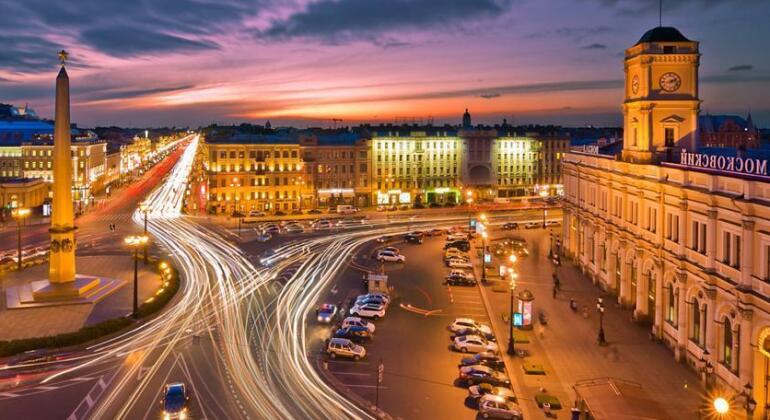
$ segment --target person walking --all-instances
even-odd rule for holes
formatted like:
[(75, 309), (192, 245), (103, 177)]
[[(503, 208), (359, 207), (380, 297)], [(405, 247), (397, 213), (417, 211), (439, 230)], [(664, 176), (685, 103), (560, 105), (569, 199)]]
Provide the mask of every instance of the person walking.
[(552, 292), (553, 298), (554, 299), (556, 299), (557, 295), (557, 293), (558, 289), (556, 285), (554, 285), (553, 288)]

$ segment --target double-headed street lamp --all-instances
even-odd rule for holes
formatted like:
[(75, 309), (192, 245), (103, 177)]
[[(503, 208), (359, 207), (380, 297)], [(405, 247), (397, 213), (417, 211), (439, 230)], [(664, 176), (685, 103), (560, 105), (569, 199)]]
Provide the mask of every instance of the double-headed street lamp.
[(515, 255), (510, 255), (509, 260), (512, 265), (507, 271), (510, 276), (510, 281), (509, 285), (510, 293), (509, 320), (509, 336), (508, 349), (507, 351), (509, 355), (515, 355), (515, 340), (513, 328), (514, 304), (514, 293), (516, 286), (516, 280), (518, 275), (513, 266), (517, 259)]
[(142, 247), (146, 249), (149, 237), (146, 235), (132, 235), (125, 238), (125, 243), (130, 247), (134, 249), (134, 272), (133, 307), (133, 311), (132, 315), (134, 318), (138, 318), (138, 270), (139, 248)]
[[(143, 218), (144, 226), (144, 236), (148, 236), (148, 214), (151, 208), (144, 203), (140, 203), (139, 209), (143, 214), (144, 220)], [(144, 247), (144, 265), (148, 264), (148, 247)]]
[(17, 208), (12, 211), (12, 217), (16, 219), (18, 228), (17, 232), (18, 244), (18, 259), (17, 263), (18, 271), (22, 271), (22, 241), (21, 243), (22, 235), (22, 223), (23, 219), (27, 218), (31, 213), (30, 209), (26, 208)]
[(606, 343), (605, 335), (603, 327), (603, 316), (605, 309), (603, 302), (603, 300), (600, 296), (598, 299), (597, 297), (597, 302), (596, 306), (599, 313), (599, 320), (598, 343), (600, 345), (605, 345)]

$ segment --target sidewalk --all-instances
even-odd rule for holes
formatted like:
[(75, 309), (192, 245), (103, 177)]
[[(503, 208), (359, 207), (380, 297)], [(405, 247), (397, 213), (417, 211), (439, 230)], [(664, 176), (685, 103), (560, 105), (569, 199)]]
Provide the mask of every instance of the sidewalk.
[[(525, 412), (536, 414), (542, 412), (533, 399), (536, 394), (544, 393), (558, 398), (563, 408), (556, 413), (562, 418), (569, 418), (569, 408), (574, 405), (575, 393), (572, 387), (581, 380), (611, 377), (639, 383), (650, 397), (662, 407), (661, 417), (674, 419), (695, 418), (704, 392), (697, 375), (685, 366), (677, 363), (668, 349), (650, 340), (648, 329), (631, 321), (631, 312), (618, 307), (612, 297), (606, 296), (575, 268), (567, 263), (558, 269), (562, 289), (556, 299), (552, 297), (552, 265), (547, 258), (550, 237), (540, 229), (529, 231), (517, 231), (512, 234), (526, 239), (531, 254), (517, 262), (518, 277), (516, 294), (527, 288), (535, 297), (533, 304), (533, 330), (516, 332), (519, 337), (526, 337), (530, 343), (516, 343), (516, 348), (526, 350), (531, 354), (524, 358), (505, 356), (515, 391)], [(508, 319), (510, 292), (496, 292), (490, 284), (481, 288), (503, 353), (508, 341), (508, 327), (502, 316)], [(599, 320), (595, 305), (598, 297), (605, 297), (604, 331), (609, 346), (598, 346), (597, 341)], [(526, 375), (523, 368), (524, 364), (540, 364), (546, 375)], [(541, 339), (537, 315), (541, 309), (549, 318)], [(571, 298), (579, 304), (580, 310), (575, 314), (568, 305)], [(589, 318), (584, 318), (582, 311), (586, 305), (589, 309)]]

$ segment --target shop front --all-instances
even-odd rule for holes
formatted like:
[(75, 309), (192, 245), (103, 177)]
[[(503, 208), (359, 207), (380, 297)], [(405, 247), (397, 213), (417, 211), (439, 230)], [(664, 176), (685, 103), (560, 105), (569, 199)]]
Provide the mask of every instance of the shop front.
[(317, 191), (318, 203), (318, 207), (329, 208), (339, 205), (357, 205), (355, 192), (353, 188), (345, 189), (336, 188), (334, 189), (320, 189)]
[(405, 192), (399, 189), (395, 190), (389, 190), (385, 192), (381, 191), (377, 191), (376, 195), (377, 205), (388, 205), (407, 204), (411, 204), (412, 200), (411, 192)]
[(442, 187), (443, 188), (436, 188), (427, 190), (425, 197), (427, 201), (427, 204), (432, 204), (434, 203), (442, 205), (451, 204), (458, 204), (462, 193), (458, 189)]

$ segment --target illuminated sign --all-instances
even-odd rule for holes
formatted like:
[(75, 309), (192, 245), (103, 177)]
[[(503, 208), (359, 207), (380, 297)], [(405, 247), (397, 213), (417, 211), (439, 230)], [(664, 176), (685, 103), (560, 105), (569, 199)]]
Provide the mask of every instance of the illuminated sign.
[(743, 174), (767, 176), (767, 160), (763, 159), (736, 157), (731, 157), (688, 152), (683, 148), (680, 158), (680, 164), (689, 167), (701, 168)]
[(523, 324), (523, 317), (522, 313), (517, 312), (513, 314), (513, 325), (517, 327), (521, 327)]

